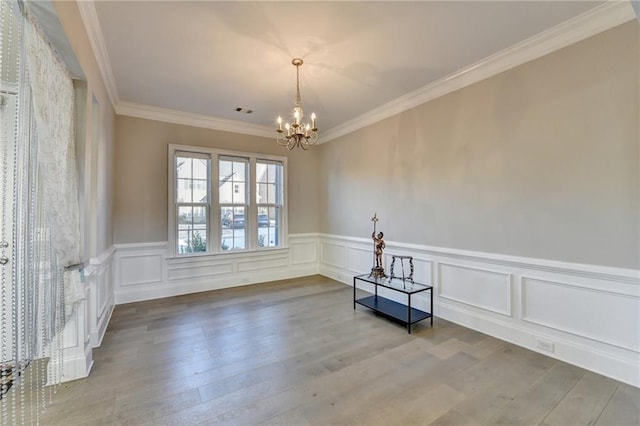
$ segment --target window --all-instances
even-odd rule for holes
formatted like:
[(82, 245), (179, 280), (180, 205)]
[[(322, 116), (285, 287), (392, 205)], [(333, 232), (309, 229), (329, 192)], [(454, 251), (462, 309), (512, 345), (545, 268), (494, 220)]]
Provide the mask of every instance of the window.
[(278, 162), (263, 160), (256, 161), (256, 195), (258, 234), (258, 247), (273, 247), (279, 245), (279, 231), (280, 221), (283, 199), (283, 168), (282, 163)]
[(220, 246), (223, 251), (230, 250), (243, 250), (247, 248), (247, 223), (246, 216), (248, 209), (247, 183), (248, 179), (249, 160), (247, 158), (231, 157), (225, 157), (221, 156), (218, 161), (219, 179), (219, 208), (222, 227), (221, 228), (221, 244)]
[(211, 254), (265, 249), (283, 247), (286, 240), (286, 158), (203, 148), (169, 145), (169, 230), (171, 255)]
[(175, 204), (177, 219), (177, 252), (181, 254), (207, 251), (207, 244), (209, 224), (209, 200), (208, 181), (210, 174), (210, 158), (206, 155), (178, 152), (175, 156), (175, 167), (176, 185)]

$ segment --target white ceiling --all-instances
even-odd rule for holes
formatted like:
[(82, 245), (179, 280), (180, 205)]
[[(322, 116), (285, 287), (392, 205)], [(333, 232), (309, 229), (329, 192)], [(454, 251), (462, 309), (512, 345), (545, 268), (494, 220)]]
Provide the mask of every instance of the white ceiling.
[[(603, 2), (577, 1), (514, 1), (330, 2), (96, 1), (95, 6), (119, 101), (233, 120), (271, 127), (277, 115), (287, 116), (291, 113), (295, 90), (295, 68), (291, 63), (292, 57), (302, 57), (305, 62), (301, 69), (301, 94), (305, 113), (316, 112), (321, 130), (331, 129), (468, 66), (598, 6)], [(237, 113), (235, 107), (252, 109), (254, 114)]]

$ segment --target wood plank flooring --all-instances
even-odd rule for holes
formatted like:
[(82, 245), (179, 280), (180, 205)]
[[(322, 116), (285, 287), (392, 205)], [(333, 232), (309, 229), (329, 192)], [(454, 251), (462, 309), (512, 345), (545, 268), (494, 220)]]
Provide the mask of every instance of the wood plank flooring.
[(395, 425), (429, 424), (438, 425), (638, 425), (640, 421), (640, 390), (562, 362), (436, 318), (432, 329), (427, 321), (416, 324), (410, 336), (405, 328), (362, 307), (352, 310), (352, 289), (325, 277), (315, 276), (297, 279), (117, 306), (101, 347), (94, 351), (95, 366), (89, 378), (63, 384), (39, 422), (45, 425)]

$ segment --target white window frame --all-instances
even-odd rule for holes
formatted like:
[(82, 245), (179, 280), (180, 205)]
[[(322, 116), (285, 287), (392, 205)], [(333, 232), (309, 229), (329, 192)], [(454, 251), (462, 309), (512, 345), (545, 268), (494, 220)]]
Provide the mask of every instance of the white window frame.
[[(211, 248), (211, 241), (209, 241), (211, 224), (211, 193), (210, 189), (212, 185), (211, 181), (212, 161), (210, 155), (191, 151), (180, 150), (176, 150), (172, 159), (174, 172), (174, 179), (172, 187), (174, 194), (173, 199), (174, 227), (173, 236), (175, 241), (177, 241), (179, 229), (177, 222), (179, 208), (184, 206), (199, 207), (204, 207), (208, 214), (206, 221), (207, 234), (206, 236), (207, 240), (206, 242), (207, 250), (203, 253), (209, 253)], [(176, 199), (178, 179), (175, 175), (176, 164), (175, 157), (180, 154), (184, 154), (184, 157), (195, 159), (207, 160), (209, 165), (209, 173), (206, 184), (207, 201), (204, 203), (192, 201), (190, 202), (178, 202)], [(190, 185), (190, 189), (193, 189), (193, 179)], [(177, 255), (177, 247), (174, 247)], [(195, 252), (199, 254), (204, 252)]]
[[(168, 246), (169, 256), (182, 258), (194, 256), (221, 255), (227, 255), (250, 252), (286, 249), (288, 245), (288, 180), (287, 157), (254, 153), (184, 145), (168, 144)], [(207, 241), (209, 251), (203, 252), (180, 254), (177, 250), (177, 235), (178, 231), (177, 220), (176, 186), (177, 182), (175, 164), (176, 153), (190, 153), (210, 156), (209, 197), (209, 215)], [(245, 218), (247, 241), (247, 249), (222, 251), (221, 246), (221, 226), (218, 185), (219, 177), (219, 157), (240, 157), (249, 159), (248, 186), (248, 208), (245, 214)], [(275, 247), (258, 247), (258, 233), (256, 191), (256, 160), (264, 160), (282, 163), (283, 187), (282, 193), (283, 197), (279, 235), (280, 245)]]
[[(280, 178), (282, 187), (280, 192), (275, 195), (281, 199), (279, 204), (278, 200), (268, 203), (264, 202), (260, 203), (257, 200), (257, 193), (253, 194), (256, 207), (255, 212), (257, 222), (257, 215), (259, 207), (266, 207), (267, 209), (272, 207), (280, 209), (280, 217), (283, 213), (283, 206), (285, 198), (286, 198), (284, 194), (286, 185), (285, 184), (285, 166), (281, 161), (277, 161), (272, 159), (268, 159), (263, 156), (259, 156), (256, 160), (255, 163), (261, 162), (263, 164), (270, 164), (277, 165), (282, 167), (282, 172)], [(256, 171), (256, 183), (255, 185), (257, 189), (257, 165), (252, 169)], [(278, 235), (278, 241), (280, 241), (281, 235)], [(256, 235), (256, 239), (259, 239), (258, 235)], [(256, 229), (257, 234), (258, 233), (259, 229)]]
[[(250, 157), (246, 156), (238, 156), (218, 155), (217, 163), (216, 166), (219, 167), (219, 161), (244, 162), (246, 166), (246, 172), (244, 177), (245, 191), (245, 204), (235, 203), (221, 203), (218, 196), (216, 205), (217, 211), (218, 209), (217, 215), (220, 219), (220, 215), (223, 206), (234, 209), (237, 207), (243, 207), (244, 209), (245, 220), (244, 235), (244, 243), (245, 249), (236, 249), (232, 247), (227, 251), (232, 252), (239, 252), (246, 251), (249, 247), (249, 218), (247, 217), (250, 211), (250, 190), (249, 186), (251, 181), (251, 174), (252, 174)], [(219, 178), (220, 172), (215, 173), (218, 191), (220, 187)], [(219, 224), (220, 240), (220, 248), (222, 244), (222, 240), (221, 236), (222, 232), (222, 223)], [(233, 233), (235, 233), (235, 229), (232, 224)], [(232, 246), (234, 243), (234, 239), (232, 239)], [(224, 252), (228, 250), (220, 250)]]

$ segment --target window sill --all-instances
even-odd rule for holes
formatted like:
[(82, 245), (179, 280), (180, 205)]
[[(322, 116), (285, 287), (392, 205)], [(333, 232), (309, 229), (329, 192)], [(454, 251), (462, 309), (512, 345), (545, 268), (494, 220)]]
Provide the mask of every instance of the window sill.
[(275, 247), (271, 248), (263, 248), (256, 250), (233, 251), (213, 253), (199, 253), (176, 255), (171, 255), (167, 256), (166, 260), (198, 260), (230, 258), (240, 258), (245, 257), (260, 256), (268, 254), (274, 254), (288, 252), (289, 248), (287, 247)]

